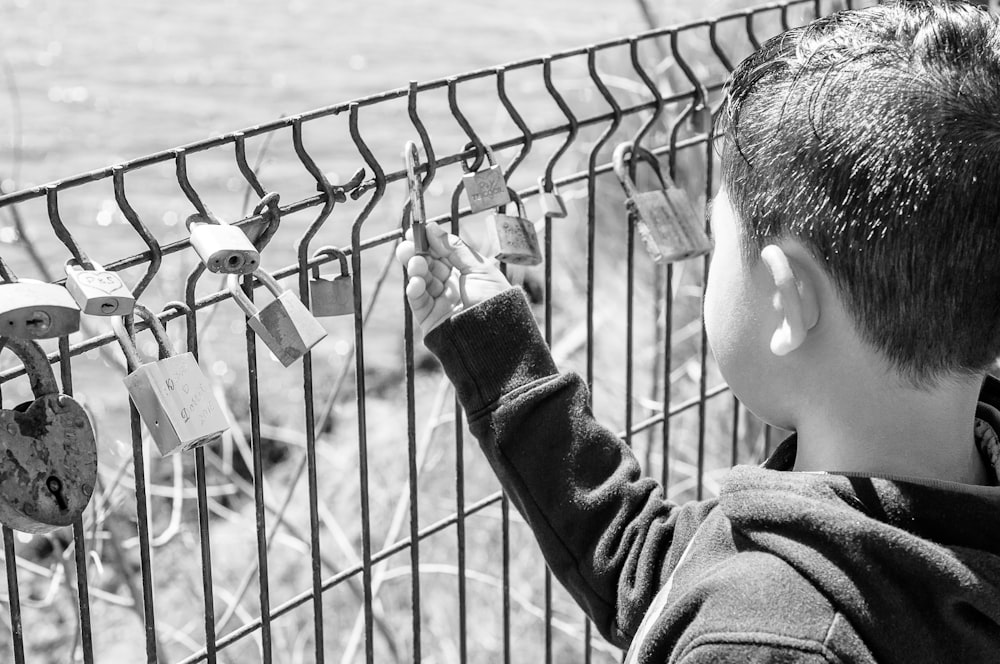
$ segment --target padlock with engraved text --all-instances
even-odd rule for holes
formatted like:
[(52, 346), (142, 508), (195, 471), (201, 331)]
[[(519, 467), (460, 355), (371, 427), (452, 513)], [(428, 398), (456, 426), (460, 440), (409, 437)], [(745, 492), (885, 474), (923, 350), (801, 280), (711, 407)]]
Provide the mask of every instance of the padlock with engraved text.
[(209, 272), (225, 274), (250, 274), (258, 267), (260, 259), (259, 252), (243, 231), (238, 227), (227, 224), (214, 217), (208, 218), (196, 213), (188, 217), (185, 223), (190, 233), (190, 242)]
[(159, 360), (145, 363), (125, 329), (122, 317), (112, 318), (112, 326), (125, 355), (130, 373), (123, 380), (130, 397), (155, 442), (162, 456), (188, 450), (211, 442), (228, 430), (229, 424), (208, 380), (201, 370), (194, 355), (189, 352), (178, 354), (174, 350), (159, 319), (143, 305), (137, 303), (134, 313), (147, 323), (155, 338), (159, 349)]
[(45, 533), (71, 524), (83, 514), (96, 486), (98, 461), (94, 430), (88, 415), (80, 403), (60, 391), (45, 353), (35, 341), (4, 337), (0, 342), (16, 354), (24, 364), (35, 399), (11, 409), (0, 409), (0, 448), (4, 449), (0, 461), (0, 522), (13, 529), (31, 533)]
[(519, 196), (512, 190), (508, 193), (517, 206), (517, 215), (513, 216), (498, 212), (493, 215), (493, 221), (497, 244), (499, 248), (495, 257), (502, 262), (515, 265), (531, 266), (540, 264), (543, 260), (534, 226), (526, 217), (523, 204)]
[(84, 314), (100, 316), (121, 316), (130, 314), (135, 302), (134, 296), (116, 272), (106, 270), (96, 262), (91, 261), (93, 269), (85, 269), (72, 258), (66, 264), (66, 287)]
[(544, 177), (538, 178), (539, 196), (544, 218), (564, 218), (568, 216), (567, 208), (563, 198), (553, 181), (550, 190), (546, 190)]
[[(675, 185), (662, 171), (655, 155), (642, 148), (634, 148), (630, 141), (617, 146), (613, 155), (613, 169), (620, 181), (627, 197), (626, 204), (630, 218), (635, 218), (636, 228), (647, 251), (656, 262), (670, 263), (706, 254), (711, 250), (712, 244), (705, 231), (703, 220), (695, 211), (686, 193)], [(627, 172), (626, 160), (632, 156), (633, 150), (636, 157), (650, 166), (659, 181), (659, 190), (640, 192)]]
[(492, 151), (488, 145), (484, 145), (488, 166), (477, 171), (473, 172), (466, 163), (462, 162), (463, 173), (462, 181), (468, 197), (472, 213), (478, 213), (507, 204), (511, 201), (502, 169), (496, 161)]
[(249, 299), (240, 287), (238, 278), (234, 275), (229, 277), (229, 290), (234, 300), (247, 316), (249, 325), (283, 365), (287, 367), (300, 358), (327, 335), (326, 331), (294, 293), (282, 289), (270, 274), (260, 268), (253, 273), (273, 295), (275, 299), (259, 310)]
[(312, 267), (312, 277), (309, 283), (311, 310), (312, 314), (317, 317), (327, 317), (349, 315), (355, 312), (353, 281), (348, 269), (347, 256), (337, 248), (327, 247), (316, 252), (315, 258), (325, 255), (336, 256), (339, 260), (341, 273), (332, 278), (320, 276), (319, 266)]
[(0, 336), (14, 337), (22, 339), (34, 339), (53, 338), (70, 334), (80, 329), (80, 309), (64, 286), (27, 279), (17, 279), (6, 264), (0, 259), (0, 272), (5, 280), (0, 283)]

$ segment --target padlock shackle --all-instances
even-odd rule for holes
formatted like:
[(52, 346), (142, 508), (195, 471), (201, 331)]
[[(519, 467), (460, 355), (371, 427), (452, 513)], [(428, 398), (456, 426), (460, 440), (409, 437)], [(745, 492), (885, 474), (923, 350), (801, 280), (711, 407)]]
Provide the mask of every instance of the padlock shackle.
[(253, 216), (261, 216), (265, 223), (264, 227), (255, 239), (251, 240), (256, 249), (260, 252), (264, 250), (278, 230), (281, 218), (281, 211), (279, 203), (280, 197), (279, 192), (271, 192), (264, 194), (253, 210)]
[(537, 180), (539, 191), (539, 193), (552, 193), (558, 195), (559, 191), (557, 184), (554, 180), (542, 175)]
[[(133, 313), (145, 322), (156, 340), (160, 354), (164, 357), (173, 357), (176, 353), (159, 318), (143, 304), (135, 302)], [(124, 322), (125, 317), (113, 316), (111, 322), (113, 330), (126, 357), (129, 371), (132, 371), (143, 364), (141, 357), (133, 341), (126, 330)]]
[[(486, 143), (473, 141), (469, 141), (463, 148), (463, 153), (471, 148), (477, 148), (476, 160), (472, 163), (481, 167), (483, 159), (483, 152), (490, 167), (497, 165), (497, 161), (490, 145)], [(467, 163), (465, 158), (461, 158), (460, 162), (464, 173), (473, 173), (472, 166)]]
[[(507, 192), (511, 199), (515, 204), (518, 217), (527, 219), (526, 210), (523, 201), (517, 192), (512, 187), (507, 187)], [(507, 203), (498, 208), (501, 214), (506, 214)]]
[[(317, 250), (310, 261), (314, 261), (325, 256), (331, 256), (339, 259), (341, 270), (341, 275), (345, 276), (349, 274), (349, 265), (347, 256), (345, 252), (337, 247), (329, 246), (324, 246)], [(312, 267), (314, 277), (319, 277), (319, 264)]]
[[(229, 275), (227, 282), (228, 290), (236, 303), (245, 314), (251, 318), (258, 315), (261, 312), (243, 291), (238, 278), (244, 275)], [(261, 268), (256, 268), (252, 274), (277, 298), (281, 295), (283, 291), (275, 279), (267, 272)]]
[(612, 157), (612, 165), (613, 171), (621, 184), (627, 196), (631, 198), (638, 194), (638, 189), (627, 170), (628, 162), (635, 160), (647, 162), (656, 175), (662, 189), (667, 189), (668, 183), (657, 158), (651, 151), (644, 148), (635, 146), (631, 140), (617, 144)]
[(0, 337), (0, 352), (5, 347), (11, 350), (21, 361), (28, 376), (33, 395), (36, 399), (47, 394), (60, 394), (52, 368), (44, 351), (36, 341), (11, 337)]
[(417, 176), (416, 169), (421, 165), (417, 145), (412, 141), (407, 141), (404, 147), (403, 155), (409, 194), (411, 223), (426, 223), (426, 214), (423, 188), (421, 182)]
[(89, 268), (84, 266), (75, 258), (68, 258), (65, 263), (65, 270), (67, 274), (72, 270), (75, 271), (96, 271), (100, 272), (107, 271), (102, 265), (91, 259), (89, 259), (91, 267)]

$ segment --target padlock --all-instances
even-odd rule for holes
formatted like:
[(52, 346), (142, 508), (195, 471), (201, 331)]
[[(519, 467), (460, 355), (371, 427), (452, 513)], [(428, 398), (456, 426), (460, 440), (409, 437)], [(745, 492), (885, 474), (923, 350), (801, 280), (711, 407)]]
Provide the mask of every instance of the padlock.
[(85, 269), (71, 258), (66, 264), (65, 269), (67, 277), (66, 288), (84, 314), (100, 316), (127, 315), (131, 313), (136, 299), (117, 273), (105, 270), (102, 266), (91, 260), (93, 269)]
[(70, 334), (80, 329), (80, 310), (70, 293), (63, 286), (27, 279), (17, 279), (5, 264), (0, 259), (0, 268), (10, 280), (0, 283), (0, 336), (28, 339), (54, 338)]
[(13, 409), (0, 409), (0, 491), (0, 522), (11, 528), (30, 533), (45, 533), (71, 524), (82, 515), (96, 487), (98, 463), (95, 435), (91, 421), (81, 404), (59, 390), (46, 355), (37, 342), (24, 339), (6, 338), (0, 340), (21, 359), (29, 378), (34, 400), (21, 404)]
[[(655, 155), (642, 148), (634, 148), (630, 141), (617, 145), (613, 155), (613, 170), (620, 181), (627, 196), (626, 206), (631, 216), (635, 217), (636, 228), (647, 251), (655, 262), (670, 263), (706, 254), (713, 248), (704, 228), (704, 222), (695, 211), (686, 193), (675, 185), (662, 171)], [(640, 192), (627, 172), (626, 159), (632, 156), (633, 151), (640, 160), (645, 162), (652, 168), (660, 183), (660, 190)]]
[(713, 128), (713, 115), (710, 106), (703, 100), (697, 102), (689, 118), (692, 127), (698, 134), (710, 134)]
[(336, 256), (340, 260), (341, 274), (332, 279), (321, 277), (319, 273), (319, 266), (312, 267), (312, 277), (309, 283), (311, 308), (312, 314), (317, 317), (327, 317), (353, 314), (355, 310), (354, 299), (353, 281), (348, 269), (347, 257), (343, 252), (333, 247), (319, 249), (313, 259), (326, 255)]
[(543, 260), (534, 226), (526, 217), (523, 203), (517, 194), (512, 189), (508, 194), (517, 206), (517, 217), (498, 212), (493, 215), (493, 222), (499, 250), (495, 257), (502, 262), (515, 265), (531, 266), (540, 264)]
[(211, 442), (228, 430), (229, 424), (208, 380), (200, 368), (194, 354), (187, 352), (178, 354), (174, 350), (159, 319), (145, 306), (137, 303), (133, 312), (147, 323), (155, 338), (160, 352), (160, 359), (145, 363), (126, 331), (121, 317), (112, 318), (112, 326), (126, 357), (129, 373), (123, 380), (130, 397), (156, 444), (161, 456), (192, 449)]
[(411, 140), (405, 144), (403, 153), (404, 161), (404, 166), (407, 176), (410, 206), (409, 207), (411, 231), (416, 255), (429, 256), (429, 247), (426, 232), (426, 215), (422, 185), (416, 173), (416, 169), (419, 164), (419, 157), (416, 144)]
[(261, 309), (257, 308), (241, 290), (238, 278), (234, 275), (229, 277), (229, 290), (234, 300), (247, 316), (249, 325), (286, 368), (300, 358), (328, 334), (317, 319), (313, 317), (305, 306), (292, 292), (282, 290), (272, 276), (262, 269), (257, 269), (254, 274), (274, 296), (274, 300)]
[(546, 191), (544, 177), (540, 177), (538, 181), (540, 201), (544, 218), (566, 218), (568, 214), (564, 200), (554, 182), (552, 184), (551, 191)]
[(258, 268), (260, 257), (259, 252), (240, 228), (225, 223), (214, 217), (210, 219), (196, 213), (188, 217), (185, 223), (190, 233), (190, 242), (207, 269), (214, 273), (243, 275), (252, 273)]
[(462, 165), (464, 173), (462, 179), (468, 198), (472, 213), (478, 213), (507, 204), (511, 202), (502, 169), (497, 163), (491, 149), (488, 145), (484, 145), (488, 164), (487, 168), (472, 172), (463, 160)]

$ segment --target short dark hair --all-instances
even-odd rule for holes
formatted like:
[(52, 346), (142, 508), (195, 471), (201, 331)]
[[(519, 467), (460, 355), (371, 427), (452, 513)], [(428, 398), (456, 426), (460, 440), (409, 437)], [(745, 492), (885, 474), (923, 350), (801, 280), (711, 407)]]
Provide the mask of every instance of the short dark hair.
[(732, 73), (717, 133), (722, 139), (723, 184), (740, 220), (745, 259), (753, 264), (765, 244), (788, 236), (799, 240), (824, 265), (863, 339), (880, 351), (912, 385), (927, 385), (946, 375), (979, 374), (1000, 355), (1000, 24), (997, 17), (959, 1), (912, 0), (835, 13), (769, 40)]

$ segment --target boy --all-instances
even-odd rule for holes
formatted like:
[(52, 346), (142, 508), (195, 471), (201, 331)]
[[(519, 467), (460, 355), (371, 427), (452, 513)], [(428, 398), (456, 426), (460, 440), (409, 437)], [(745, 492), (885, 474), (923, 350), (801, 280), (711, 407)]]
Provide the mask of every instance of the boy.
[(710, 218), (716, 243), (703, 310), (710, 344), (725, 378), (741, 401), (766, 422), (794, 432), (762, 467), (732, 468), (718, 498), (679, 506), (667, 501), (655, 480), (639, 477), (639, 467), (624, 443), (593, 420), (581, 378), (558, 374), (521, 294), (508, 286), (495, 265), (437, 227), (428, 229), (431, 257), (417, 257), (409, 240), (397, 252), (409, 271), (408, 299), (427, 342), (456, 386), (472, 430), (510, 497), (533, 530), (552, 570), (611, 642), (627, 648), (632, 662), (1000, 662), (1000, 384), (986, 373), (1000, 353), (1000, 27), (995, 17), (957, 1), (916, 0), (839, 13), (769, 41), (732, 74), (719, 131), (725, 175)]

